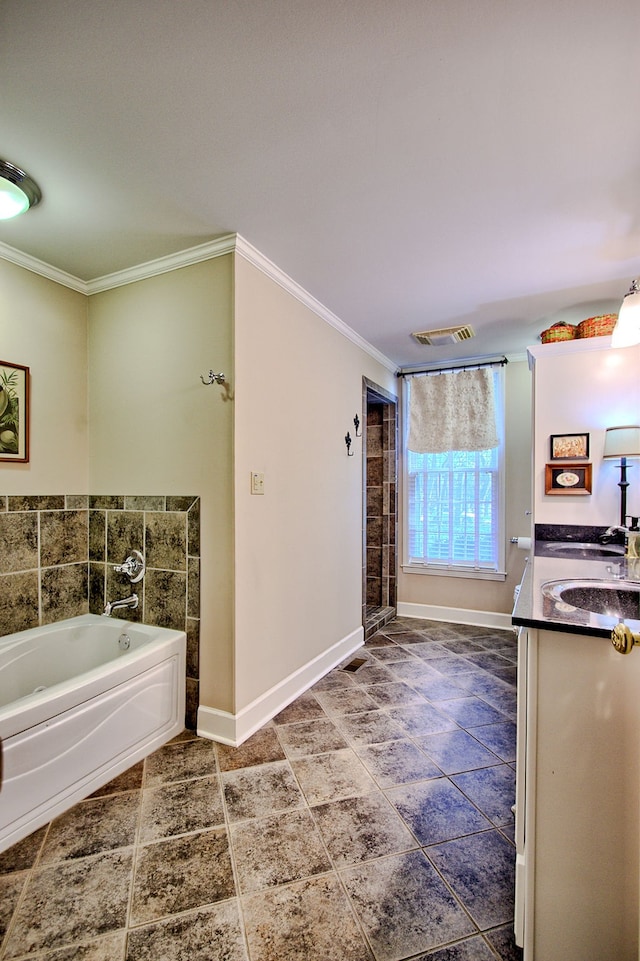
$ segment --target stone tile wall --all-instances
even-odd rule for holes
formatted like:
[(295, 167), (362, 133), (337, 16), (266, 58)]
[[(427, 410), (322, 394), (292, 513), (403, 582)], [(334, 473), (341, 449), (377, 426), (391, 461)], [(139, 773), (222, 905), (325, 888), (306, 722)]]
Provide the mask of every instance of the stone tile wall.
[(364, 414), (363, 437), (365, 453), (364, 464), (364, 479), (363, 621), (366, 628), (374, 610), (385, 611), (387, 620), (392, 615), (396, 605), (397, 501), (396, 479), (397, 467), (397, 400), (364, 377), (363, 382), (363, 406)]
[[(198, 702), (200, 601), (200, 501), (198, 497), (162, 496), (90, 496), (84, 495), (0, 496), (0, 636), (88, 612), (102, 613), (106, 601), (124, 597), (135, 591), (140, 597), (139, 609), (122, 612), (126, 619), (187, 631), (186, 726), (195, 728)], [(122, 563), (133, 548), (144, 553), (148, 571), (141, 582), (132, 586), (127, 577), (112, 570), (114, 565)]]

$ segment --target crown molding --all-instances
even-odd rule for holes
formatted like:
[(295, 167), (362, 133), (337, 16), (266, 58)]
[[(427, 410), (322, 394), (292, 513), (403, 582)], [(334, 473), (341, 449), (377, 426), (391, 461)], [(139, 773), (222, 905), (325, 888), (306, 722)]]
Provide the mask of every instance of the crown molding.
[(357, 333), (240, 235), (233, 233), (203, 244), (132, 267), (87, 281), (82, 280), (6, 245), (0, 243), (0, 257), (32, 271), (64, 286), (69, 287), (88, 296), (162, 274), (177, 269), (234, 252), (253, 265), (314, 313), (392, 373), (396, 373), (397, 365)]
[(5, 260), (71, 289), (84, 294), (88, 294), (88, 283), (70, 274), (10, 246), (0, 242), (0, 258)]
[(374, 347), (302, 287), (240, 235), (236, 235), (236, 253), (252, 264), (318, 316), (392, 373), (397, 372), (398, 366)]
[(236, 235), (230, 234), (209, 242), (205, 243), (116, 272), (96, 278), (87, 283), (88, 293), (94, 294), (156, 276), (177, 269), (228, 254), (234, 251)]

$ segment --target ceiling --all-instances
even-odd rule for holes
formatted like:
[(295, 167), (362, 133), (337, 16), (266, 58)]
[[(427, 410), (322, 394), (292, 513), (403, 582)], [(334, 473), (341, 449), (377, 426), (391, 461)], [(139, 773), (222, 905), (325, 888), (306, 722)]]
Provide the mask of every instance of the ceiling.
[[(0, 156), (26, 169), (42, 188), (43, 203), (23, 217), (0, 224), (0, 242), (87, 281), (236, 232), (388, 358), (402, 366), (521, 351), (552, 323), (616, 310), (633, 277), (640, 273), (639, 2), (629, 0), (338, 0), (0, 0)], [(414, 343), (410, 332), (466, 324), (475, 328), (476, 338), (454, 346), (426, 347)]]

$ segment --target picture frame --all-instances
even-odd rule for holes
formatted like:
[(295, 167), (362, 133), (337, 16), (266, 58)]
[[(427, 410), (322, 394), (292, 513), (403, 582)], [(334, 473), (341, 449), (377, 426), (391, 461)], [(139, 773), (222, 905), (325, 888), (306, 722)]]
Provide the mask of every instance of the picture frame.
[(573, 433), (567, 434), (550, 435), (550, 460), (588, 460), (589, 456), (589, 445), (590, 437), (589, 433)]
[(592, 487), (592, 464), (566, 464), (560, 465), (548, 463), (545, 468), (545, 494), (554, 495), (587, 495), (591, 493)]
[(29, 459), (29, 420), (30, 416), (29, 403), (29, 368), (15, 363), (0, 360), (0, 462), (26, 463)]

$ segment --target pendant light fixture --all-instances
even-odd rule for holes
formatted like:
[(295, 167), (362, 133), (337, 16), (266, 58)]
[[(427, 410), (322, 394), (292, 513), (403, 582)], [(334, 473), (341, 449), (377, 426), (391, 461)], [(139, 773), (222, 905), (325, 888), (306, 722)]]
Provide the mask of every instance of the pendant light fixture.
[(640, 343), (640, 277), (633, 280), (629, 290), (622, 302), (615, 327), (612, 333), (611, 346), (615, 348), (631, 346)]
[(10, 219), (23, 213), (40, 202), (42, 195), (39, 187), (26, 172), (8, 161), (0, 159), (0, 220)]

